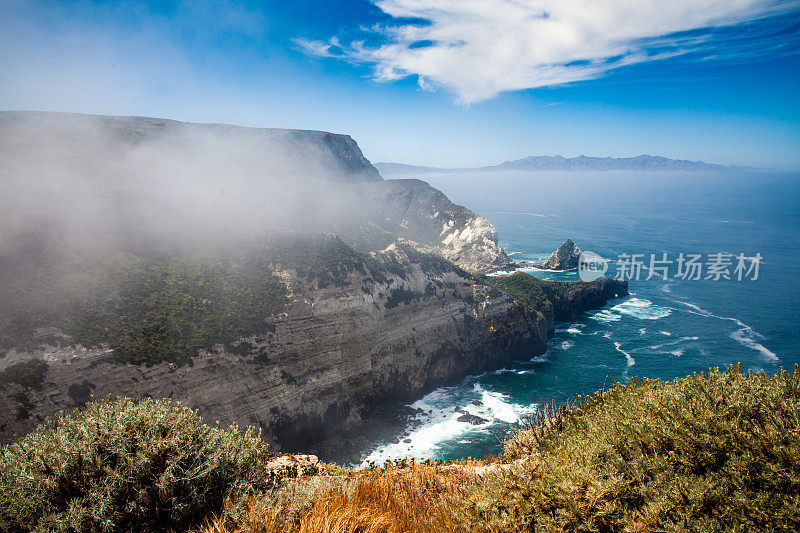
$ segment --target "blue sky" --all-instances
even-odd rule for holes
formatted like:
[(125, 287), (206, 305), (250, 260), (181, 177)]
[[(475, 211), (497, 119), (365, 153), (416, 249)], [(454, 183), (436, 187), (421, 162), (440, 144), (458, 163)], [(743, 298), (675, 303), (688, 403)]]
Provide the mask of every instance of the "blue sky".
[(147, 2), (34, 1), (2, 0), (0, 10), (0, 108), (153, 116), (200, 122), (224, 122), (251, 126), (319, 129), (352, 134), (370, 160), (445, 166), (492, 164), (529, 155), (594, 155), (627, 156), (645, 153), (723, 163), (800, 169), (800, 2), (764, 0), (602, 0), (342, 0)]

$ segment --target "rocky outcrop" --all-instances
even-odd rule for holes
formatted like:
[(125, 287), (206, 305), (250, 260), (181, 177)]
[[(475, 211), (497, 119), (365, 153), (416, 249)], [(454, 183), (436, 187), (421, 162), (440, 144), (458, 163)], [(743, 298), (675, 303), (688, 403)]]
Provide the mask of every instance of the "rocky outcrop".
[(366, 196), (364, 206), (370, 206), (372, 223), (363, 227), (379, 227), (388, 235), (399, 237), (415, 243), (422, 250), (438, 254), (470, 272), (489, 272), (510, 267), (513, 263), (498, 244), (498, 233), (494, 226), (483, 217), (461, 206), (454, 204), (442, 193), (422, 180), (407, 179), (403, 180), (389, 180), (359, 186)]
[(553, 305), (553, 312), (555, 320), (561, 322), (573, 321), (580, 315), (588, 310), (599, 309), (612, 299), (628, 295), (628, 281), (609, 278), (604, 278), (590, 282), (561, 282), (565, 283), (571, 283), (571, 290), (566, 292), (562, 298), (554, 298)]
[(545, 262), (532, 266), (535, 268), (559, 271), (577, 269), (581, 251), (569, 237), (551, 255)]

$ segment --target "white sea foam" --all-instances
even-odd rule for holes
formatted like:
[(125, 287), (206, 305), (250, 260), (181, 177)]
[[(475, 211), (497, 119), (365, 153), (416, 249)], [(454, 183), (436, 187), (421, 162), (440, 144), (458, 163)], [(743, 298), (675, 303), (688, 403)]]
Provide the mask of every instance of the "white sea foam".
[(572, 272), (577, 271), (577, 268), (566, 269), (558, 270), (554, 269), (536, 268), (521, 268), (520, 271), (531, 274), (537, 272), (544, 272), (557, 273)]
[(678, 357), (684, 355), (685, 351), (685, 349), (684, 349), (680, 348), (682, 349), (677, 349), (669, 352), (670, 354), (675, 356)]
[(487, 276), (492, 277), (500, 277), (510, 275), (517, 271), (515, 270), (510, 270), (508, 271), (497, 271), (487, 274)]
[(650, 320), (654, 320), (666, 317), (672, 313), (671, 309), (663, 307), (653, 304), (650, 300), (639, 298), (631, 298), (611, 308), (611, 310), (623, 314), (632, 316), (641, 319)]
[(641, 335), (645, 335), (646, 333), (646, 328), (640, 328), (639, 330), (639, 334)]
[(635, 360), (632, 355), (621, 347), (621, 343), (615, 341), (614, 344), (616, 350), (625, 355), (627, 364), (627, 368), (635, 365)]
[(589, 316), (589, 318), (597, 321), (603, 323), (607, 323), (619, 321), (621, 319), (621, 315), (613, 312), (607, 308), (602, 310), (598, 311)]
[[(416, 457), (421, 458), (434, 457), (443, 443), (457, 439), (463, 443), (469, 443), (468, 434), (486, 433), (492, 427), (499, 423), (515, 424), (537, 409), (536, 404), (527, 406), (513, 403), (508, 395), (498, 392), (486, 390), (480, 384), (475, 384), (470, 394), (464, 394), (463, 388), (460, 394), (456, 394), (456, 387), (438, 388), (410, 406), (423, 411), (415, 417), (417, 425), (404, 435), (400, 437), (399, 442), (382, 445), (374, 450), (364, 458), (363, 464), (373, 461), (379, 463), (388, 460), (406, 457)], [(465, 413), (480, 417), (488, 421), (483, 424), (475, 425), (457, 420)], [(457, 405), (453, 400), (454, 396), (460, 396), (460, 410), (456, 411)], [(477, 405), (471, 402), (479, 400)]]
[[(506, 423), (513, 424), (518, 423), (524, 415), (532, 413), (536, 406), (524, 406), (508, 402), (509, 396), (502, 393), (484, 390), (480, 385), (476, 384), (475, 391), (480, 393), (483, 406), (476, 408), (478, 416), (489, 415), (490, 419), (499, 420)], [(470, 407), (464, 410), (473, 411)]]
[(661, 334), (667, 336), (672, 336), (673, 334), (672, 332), (661, 330), (663, 331), (660, 331)]
[(686, 336), (688, 337), (683, 337), (673, 340), (667, 342), (650, 345), (648, 348), (652, 350), (659, 350), (665, 347), (674, 346), (680, 343), (690, 341), (695, 341), (701, 338), (697, 336)]
[(759, 352), (767, 358), (773, 360), (778, 360), (778, 356), (755, 339), (762, 339), (765, 337), (757, 332), (750, 326), (735, 317), (726, 317), (715, 314), (689, 302), (680, 301), (678, 302), (692, 309), (684, 311), (702, 316), (714, 318), (722, 320), (731, 321), (738, 325), (741, 328), (731, 333), (730, 337), (744, 346)]
[(754, 334), (760, 337), (764, 337), (753, 331), (752, 328), (747, 327), (733, 332), (730, 337), (743, 345), (759, 352), (769, 359), (775, 360), (779, 359), (777, 355), (762, 344), (758, 342), (753, 338)]
[(561, 342), (561, 349), (563, 350), (567, 350), (573, 347), (574, 346), (574, 342), (568, 340)]

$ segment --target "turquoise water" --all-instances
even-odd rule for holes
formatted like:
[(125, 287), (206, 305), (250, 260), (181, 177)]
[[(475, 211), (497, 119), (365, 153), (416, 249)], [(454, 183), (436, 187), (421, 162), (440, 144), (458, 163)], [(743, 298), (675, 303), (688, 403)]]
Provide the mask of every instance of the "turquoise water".
[[(631, 280), (629, 297), (610, 302), (604, 309), (588, 313), (572, 324), (559, 324), (546, 354), (496, 372), (467, 378), (462, 384), (436, 390), (412, 406), (421, 410), (404, 431), (387, 442), (378, 443), (367, 459), (377, 461), (405, 456), (446, 458), (477, 457), (500, 451), (503, 435), (542, 404), (563, 402), (633, 376), (667, 379), (740, 362), (744, 368), (774, 372), (780, 367), (790, 368), (800, 361), (800, 281), (800, 175), (783, 174), (617, 173), (503, 173), (425, 175), (424, 179), (447, 194), (454, 201), (481, 213), (497, 227), (502, 245), (517, 260), (542, 260), (569, 236), (581, 247), (611, 260), (625, 253), (668, 255), (671, 260), (680, 254), (725, 252), (763, 257), (758, 280), (674, 280), (675, 266), (671, 266), (670, 279)], [(486, 424), (474, 425), (456, 420), (464, 410), (487, 420)], [(534, 272), (538, 276), (551, 279), (577, 279), (577, 273)], [(617, 271), (612, 261), (610, 273)]]

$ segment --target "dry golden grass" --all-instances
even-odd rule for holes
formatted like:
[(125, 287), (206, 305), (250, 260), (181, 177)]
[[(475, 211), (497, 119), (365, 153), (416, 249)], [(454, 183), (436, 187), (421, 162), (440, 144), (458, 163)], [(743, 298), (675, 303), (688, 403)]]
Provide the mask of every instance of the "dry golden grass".
[(430, 465), (412, 465), (400, 468), (392, 467), (354, 472), (343, 476), (321, 477), (297, 481), (282, 489), (282, 493), (261, 499), (252, 498), (237, 518), (220, 518), (208, 524), (201, 533), (271, 533), (275, 532), (320, 533), (417, 533), (466, 531), (453, 519), (451, 499), (476, 478), (469, 466), (482, 466), (477, 464), (464, 464), (465, 468), (446, 468)]

